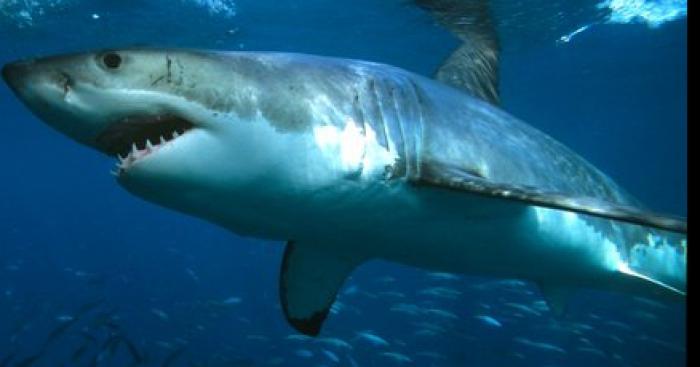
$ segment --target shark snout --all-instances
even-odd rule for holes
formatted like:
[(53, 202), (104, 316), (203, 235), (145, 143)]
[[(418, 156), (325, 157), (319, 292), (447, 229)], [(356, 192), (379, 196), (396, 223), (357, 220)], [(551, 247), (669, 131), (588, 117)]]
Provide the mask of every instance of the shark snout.
[(2, 77), (17, 97), (38, 117), (59, 131), (78, 141), (89, 145), (93, 143), (95, 137), (102, 128), (100, 117), (78, 108), (69, 100), (74, 84), (74, 78), (65, 71), (71, 71), (69, 63), (57, 58), (23, 60), (10, 63), (3, 66), (1, 71)]
[(27, 75), (30, 75), (32, 66), (35, 62), (32, 60), (27, 60), (25, 61), (20, 61), (9, 63), (3, 66), (1, 72), (2, 76), (5, 81), (13, 90), (17, 90), (23, 83)]

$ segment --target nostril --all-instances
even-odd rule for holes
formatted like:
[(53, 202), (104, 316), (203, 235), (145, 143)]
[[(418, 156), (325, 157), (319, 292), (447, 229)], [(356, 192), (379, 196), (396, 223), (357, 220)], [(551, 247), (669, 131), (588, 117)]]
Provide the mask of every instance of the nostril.
[(62, 85), (63, 91), (64, 91), (64, 95), (68, 94), (69, 91), (73, 84), (73, 81), (69, 74), (68, 74), (64, 72), (59, 72), (60, 77), (59, 78), (59, 84)]

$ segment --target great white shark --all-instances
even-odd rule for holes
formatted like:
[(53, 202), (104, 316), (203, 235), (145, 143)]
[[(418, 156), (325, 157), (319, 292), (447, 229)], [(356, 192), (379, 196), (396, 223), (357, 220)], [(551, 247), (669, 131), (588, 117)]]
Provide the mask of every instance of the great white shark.
[(483, 52), (456, 67), (456, 87), (391, 66), (372, 62), (298, 54), (266, 52), (222, 52), (198, 50), (133, 48), (104, 50), (20, 61), (3, 66), (2, 75), (15, 93), (41, 120), (75, 140), (116, 158), (115, 180), (130, 192), (149, 201), (213, 222), (241, 235), (287, 242), (280, 273), (280, 299), (287, 321), (300, 332), (317, 336), (340, 287), (357, 266), (370, 259), (382, 259), (422, 268), (448, 272), (526, 279), (537, 283), (552, 309), (560, 312), (567, 294), (579, 286), (683, 300), (686, 292), (687, 225), (685, 219), (650, 212), (601, 171), (551, 137), (499, 109), (494, 87), (479, 88), (496, 80)]

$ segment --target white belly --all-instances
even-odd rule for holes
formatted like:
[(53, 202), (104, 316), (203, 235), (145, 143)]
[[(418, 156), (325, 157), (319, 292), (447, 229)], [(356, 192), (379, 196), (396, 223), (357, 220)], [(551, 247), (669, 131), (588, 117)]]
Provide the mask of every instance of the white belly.
[(615, 246), (574, 214), (468, 195), (455, 195), (448, 191), (419, 191), (411, 187), (397, 185), (391, 188), (383, 187), (383, 196), (367, 194), (367, 198), (354, 198), (364, 204), (351, 210), (346, 207), (332, 216), (333, 220), (325, 223), (325, 229), (316, 229), (317, 240), (323, 242), (322, 246), (339, 246), (341, 251), (362, 252), (369, 258), (378, 258), (427, 269), (467, 274), (503, 277), (515, 277), (534, 280), (554, 277), (579, 282), (608, 275), (615, 270), (619, 259)]

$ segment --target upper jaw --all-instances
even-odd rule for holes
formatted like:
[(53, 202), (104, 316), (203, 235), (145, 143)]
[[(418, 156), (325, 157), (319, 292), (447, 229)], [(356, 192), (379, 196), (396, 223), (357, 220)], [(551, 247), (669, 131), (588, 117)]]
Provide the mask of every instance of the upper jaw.
[(116, 175), (120, 174), (128, 169), (138, 161), (173, 143), (195, 127), (190, 121), (172, 114), (156, 114), (154, 115), (136, 115), (123, 118), (111, 124), (98, 135), (95, 140), (95, 147), (108, 155), (116, 156), (118, 159)]
[(141, 150), (167, 142), (183, 134), (195, 126), (188, 120), (172, 114), (157, 114), (151, 115), (145, 114), (143, 115), (135, 115), (124, 117), (106, 127), (103, 131), (99, 133), (95, 139), (95, 144), (96, 148), (108, 155), (127, 155), (134, 147)]

